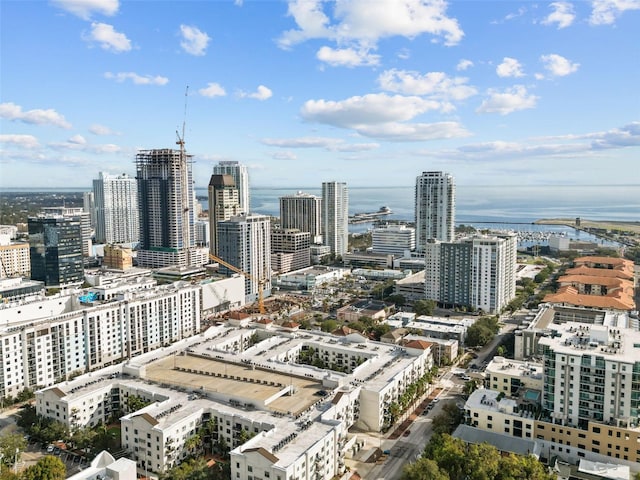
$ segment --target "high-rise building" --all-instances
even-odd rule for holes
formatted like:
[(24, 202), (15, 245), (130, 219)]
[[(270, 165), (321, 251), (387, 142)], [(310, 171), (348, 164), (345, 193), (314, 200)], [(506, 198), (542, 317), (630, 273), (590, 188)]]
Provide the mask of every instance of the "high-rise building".
[(209, 232), (210, 236), (209, 241), (209, 251), (214, 255), (218, 255), (218, 223), (229, 219), (240, 214), (242, 212), (239, 200), (238, 190), (235, 185), (235, 181), (231, 175), (223, 174), (215, 174), (211, 176), (208, 188), (208, 192)]
[(90, 213), (79, 207), (62, 207), (44, 207), (42, 210), (44, 216), (62, 216), (68, 218), (74, 218), (80, 221), (82, 240), (82, 256), (87, 257), (92, 256), (92, 238), (91, 215)]
[(442, 242), (431, 239), (425, 244), (425, 288), (426, 298), (433, 300), (446, 307), (467, 306), (490, 313), (498, 313), (515, 297), (517, 257), (517, 237), (511, 234), (496, 234), (491, 236), (479, 235), (466, 238), (458, 242)]
[(96, 225), (95, 197), (93, 191), (83, 192), (83, 210), (90, 214), (90, 224), (92, 229), (95, 229)]
[(297, 229), (302, 232), (307, 232), (311, 234), (311, 243), (322, 243), (322, 222), (321, 211), (322, 199), (314, 195), (305, 193), (299, 191), (293, 195), (287, 195), (280, 197), (279, 201), (280, 205), (280, 225), (282, 229)]
[(140, 248), (137, 255), (138, 264), (143, 267), (160, 268), (170, 266), (177, 266), (181, 267), (195, 265), (191, 254), (195, 246), (195, 199), (192, 176), (191, 157), (180, 150), (170, 149), (140, 150), (136, 156), (136, 175), (138, 196)]
[(416, 250), (423, 251), (428, 240), (433, 239), (445, 242), (450, 242), (454, 241), (455, 213), (455, 185), (453, 176), (443, 172), (424, 172), (416, 178), (415, 195)]
[(95, 201), (96, 223), (96, 239), (97, 243), (117, 244), (138, 242), (139, 236), (139, 229), (137, 187), (136, 179), (124, 174), (115, 176), (100, 172), (99, 178), (93, 180), (93, 194)]
[(247, 166), (243, 165), (236, 161), (221, 161), (213, 167), (213, 175), (230, 175), (233, 179), (236, 187), (238, 191), (238, 195), (241, 213), (250, 214), (250, 207), (249, 176)]
[(406, 251), (411, 251), (415, 249), (415, 229), (404, 225), (385, 225), (385, 226), (373, 229), (371, 233), (372, 235), (372, 251), (375, 253), (392, 254), (398, 257), (402, 257)]
[(28, 219), (31, 271), (31, 276), (33, 280), (43, 281), (47, 287), (55, 287), (73, 284), (80, 284), (84, 281), (81, 220), (76, 217), (54, 216), (46, 216), (32, 217)]
[(272, 270), (281, 274), (311, 266), (310, 245), (310, 236), (309, 232), (302, 232), (297, 229), (278, 229), (271, 232), (271, 252)]
[[(242, 214), (218, 223), (218, 256), (223, 260), (251, 276), (245, 278), (245, 297), (248, 303), (257, 300), (259, 291), (259, 284), (262, 283), (263, 295), (268, 296), (271, 291), (271, 231), (270, 220), (269, 216), (251, 214), (247, 215)], [(234, 273), (225, 267), (221, 267), (221, 272)]]
[(343, 256), (348, 250), (348, 216), (349, 200), (347, 184), (343, 182), (332, 182), (322, 182), (322, 228), (323, 242), (331, 248), (331, 252), (337, 256)]

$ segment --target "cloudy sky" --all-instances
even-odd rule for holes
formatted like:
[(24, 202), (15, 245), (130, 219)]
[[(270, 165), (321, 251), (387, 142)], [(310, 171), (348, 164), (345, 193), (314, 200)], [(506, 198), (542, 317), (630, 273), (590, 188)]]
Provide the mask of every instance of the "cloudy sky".
[(413, 186), (417, 174), (428, 169), (452, 172), (459, 185), (640, 184), (640, 0), (599, 0), (574, 2), (401, 0), (179, 1), (53, 0), (45, 1), (1, 1), (0, 187), (89, 187), (99, 171), (134, 174), (133, 160), (138, 149), (175, 147), (176, 134), (184, 128), (187, 150), (193, 155), (196, 186), (206, 186), (213, 165), (220, 160), (236, 160), (248, 165), (253, 186), (312, 187), (327, 179), (345, 181), (354, 186)]

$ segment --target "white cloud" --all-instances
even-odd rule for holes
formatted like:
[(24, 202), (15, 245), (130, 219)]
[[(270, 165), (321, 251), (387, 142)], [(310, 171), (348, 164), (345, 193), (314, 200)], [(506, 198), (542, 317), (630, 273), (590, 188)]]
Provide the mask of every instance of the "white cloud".
[(256, 99), (262, 101), (266, 100), (272, 97), (272, 92), (267, 86), (259, 85), (256, 92), (251, 93), (247, 92), (239, 91), (237, 95), (241, 98), (251, 98)]
[(96, 22), (91, 23), (91, 30), (89, 34), (83, 35), (83, 39), (88, 42), (94, 42), (99, 44), (102, 49), (116, 53), (126, 52), (131, 50), (131, 43), (125, 34), (116, 31), (112, 25)]
[(496, 71), (497, 75), (501, 77), (521, 77), (525, 75), (522, 70), (522, 66), (517, 59), (512, 58), (508, 57), (504, 57), (502, 63), (497, 66)]
[(380, 94), (370, 94), (363, 96), (354, 96), (342, 101), (310, 100), (303, 105), (301, 112), (302, 117), (308, 121), (328, 124), (340, 127), (353, 128), (361, 125), (374, 124), (380, 124), (395, 121), (406, 121), (430, 110), (437, 110), (441, 106), (439, 102), (428, 100), (415, 96), (405, 96), (399, 95), (391, 96), (382, 93)]
[(89, 132), (95, 135), (119, 135), (119, 133), (113, 130), (108, 127), (98, 124), (94, 124), (89, 127)]
[(226, 96), (226, 91), (222, 86), (217, 83), (208, 83), (206, 88), (202, 88), (198, 90), (198, 93), (203, 96), (211, 98), (218, 96)]
[(297, 160), (297, 156), (295, 153), (288, 151), (278, 151), (280, 152), (275, 152), (270, 156), (274, 159), (279, 160), (287, 160), (285, 161)]
[(547, 55), (542, 55), (540, 58), (546, 70), (550, 72), (551, 75), (556, 76), (565, 76), (577, 71), (579, 67), (580, 63), (573, 63), (564, 57), (556, 54), (551, 54)]
[(640, 0), (593, 0), (592, 5), (593, 9), (589, 21), (590, 24), (594, 25), (613, 24), (617, 18), (625, 11), (630, 10), (640, 10)]
[(547, 25), (552, 25), (556, 24), (558, 29), (566, 28), (572, 24), (576, 17), (573, 6), (572, 4), (565, 2), (552, 2), (549, 7), (553, 10), (541, 23)]
[(444, 72), (431, 72), (421, 75), (417, 72), (392, 69), (384, 72), (378, 77), (378, 83), (383, 90), (409, 95), (427, 95), (446, 99), (463, 100), (478, 93), (474, 87), (467, 85), (468, 79), (463, 77), (448, 77)]
[(329, 151), (351, 152), (372, 150), (380, 147), (378, 143), (368, 143), (348, 144), (342, 139), (326, 137), (297, 137), (299, 138), (281, 139), (273, 139), (267, 138), (260, 141), (265, 145), (283, 148), (320, 148)]
[(39, 143), (36, 137), (32, 135), (18, 134), (0, 134), (0, 143), (11, 144), (24, 148), (30, 149), (39, 148)]
[(357, 129), (358, 133), (365, 136), (390, 141), (404, 142), (417, 141), (427, 141), (452, 138), (457, 138), (469, 136), (470, 134), (463, 126), (456, 122), (418, 123), (408, 123), (390, 122), (390, 123), (378, 125), (364, 125)]
[(426, 99), (416, 96), (388, 95), (383, 93), (352, 97), (342, 101), (310, 100), (305, 103), (301, 110), (301, 117), (307, 121), (320, 123), (342, 128), (352, 129), (361, 135), (373, 138), (378, 138), (393, 141), (418, 141), (465, 136), (469, 133), (457, 122), (425, 123), (404, 123), (425, 112), (442, 109), (444, 104), (437, 101)]
[(207, 47), (211, 39), (205, 32), (203, 32), (194, 26), (180, 25), (180, 29), (182, 37), (180, 44), (184, 51), (195, 56), (201, 56), (205, 55)]
[(66, 129), (70, 129), (71, 125), (64, 117), (64, 116), (52, 109), (35, 109), (23, 112), (21, 106), (9, 102), (0, 104), (0, 118), (3, 118), (14, 121), (20, 121), (24, 123), (40, 125), (50, 125)]
[(474, 64), (471, 60), (465, 59), (461, 59), (457, 65), (456, 70), (460, 71), (464, 71), (473, 66)]
[(380, 55), (371, 54), (365, 49), (358, 50), (351, 48), (334, 49), (327, 46), (323, 46), (317, 52), (316, 57), (321, 61), (327, 63), (332, 66), (345, 66), (349, 67), (362, 66), (374, 66), (379, 64), (380, 59)]
[(512, 113), (516, 111), (533, 108), (535, 107), (538, 97), (528, 93), (525, 86), (517, 85), (501, 92), (496, 90), (488, 90), (489, 97), (483, 101), (481, 105), (476, 111), (478, 113), (497, 113), (504, 115)]
[(68, 140), (69, 143), (79, 145), (85, 145), (87, 144), (86, 139), (81, 135), (77, 134), (73, 136)]
[(133, 72), (121, 72), (117, 73), (107, 72), (104, 75), (105, 78), (113, 80), (117, 82), (121, 83), (127, 80), (131, 80), (135, 85), (165, 85), (169, 82), (168, 78), (161, 76), (155, 76), (145, 75), (143, 76)]
[(52, 4), (81, 18), (88, 21), (94, 13), (96, 13), (108, 16), (112, 16), (116, 14), (119, 8), (119, 0), (51, 0)]
[[(374, 48), (378, 41), (383, 38), (398, 36), (413, 38), (423, 34), (430, 34), (439, 39), (443, 39), (445, 45), (454, 45), (459, 43), (464, 35), (456, 19), (446, 16), (447, 3), (441, 0), (405, 0), (401, 2), (394, 0), (356, 0), (335, 2), (324, 2), (320, 0), (289, 0), (288, 13), (296, 22), (297, 28), (284, 32), (278, 40), (279, 47), (286, 49), (310, 39), (325, 39), (334, 41), (342, 49), (353, 44), (357, 46), (356, 50)], [(323, 10), (325, 6), (332, 10), (332, 17)]]

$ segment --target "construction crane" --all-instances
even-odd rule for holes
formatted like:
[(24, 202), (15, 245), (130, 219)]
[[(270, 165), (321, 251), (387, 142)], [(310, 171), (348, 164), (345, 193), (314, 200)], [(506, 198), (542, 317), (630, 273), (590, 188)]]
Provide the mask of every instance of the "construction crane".
[(235, 266), (230, 264), (222, 259), (210, 253), (209, 254), (209, 258), (214, 261), (239, 274), (253, 281), (257, 282), (258, 286), (258, 307), (260, 315), (265, 313), (263, 292), (266, 281), (265, 279), (259, 279)]
[(191, 242), (190, 203), (190, 199), (188, 194), (189, 188), (189, 159), (185, 149), (185, 134), (188, 92), (188, 85), (185, 91), (185, 100), (184, 115), (182, 129), (182, 137), (177, 130), (176, 133), (177, 139), (176, 143), (180, 149), (180, 183), (182, 210), (181, 215), (182, 228), (181, 232), (182, 238), (182, 246), (187, 255), (186, 261), (187, 265), (191, 265)]

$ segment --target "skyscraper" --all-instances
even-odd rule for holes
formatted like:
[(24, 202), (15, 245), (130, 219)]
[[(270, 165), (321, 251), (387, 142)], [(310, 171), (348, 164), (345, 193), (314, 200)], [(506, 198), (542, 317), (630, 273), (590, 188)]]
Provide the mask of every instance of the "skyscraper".
[(99, 178), (93, 180), (93, 195), (95, 200), (96, 222), (96, 241), (100, 243), (115, 244), (139, 242), (139, 229), (137, 187), (136, 179), (124, 174), (116, 176), (100, 172)]
[(337, 256), (343, 256), (348, 250), (348, 212), (349, 202), (348, 191), (346, 183), (333, 181), (331, 182), (323, 182), (322, 187), (322, 226), (323, 242), (331, 248), (331, 252)]
[(416, 178), (415, 197), (416, 250), (424, 251), (426, 242), (430, 239), (439, 240), (445, 242), (450, 242), (454, 241), (455, 213), (455, 186), (453, 177), (449, 174), (442, 172), (424, 172)]
[(249, 177), (247, 167), (236, 161), (221, 161), (213, 167), (213, 175), (230, 175), (234, 180), (235, 186), (238, 191), (238, 195), (241, 213), (249, 214), (250, 211)]
[(92, 190), (88, 192), (83, 192), (83, 209), (85, 212), (90, 214), (90, 224), (92, 229), (95, 229), (96, 225), (95, 199), (93, 191)]
[(302, 232), (307, 232), (311, 234), (311, 243), (322, 243), (321, 206), (322, 199), (314, 195), (301, 192), (291, 195), (287, 195), (280, 197), (279, 201), (280, 205), (280, 224), (282, 229), (297, 229)]
[(231, 175), (221, 175), (215, 174), (211, 176), (208, 188), (209, 232), (210, 230), (209, 249), (211, 254), (218, 256), (218, 222), (223, 221), (240, 214), (241, 210), (239, 201), (238, 190), (235, 186), (235, 181)]
[[(245, 278), (245, 294), (247, 302), (258, 300), (259, 282), (263, 282), (263, 293), (265, 297), (271, 294), (271, 245), (270, 238), (271, 232), (270, 217), (262, 215), (246, 215), (242, 214), (218, 223), (218, 256), (224, 261), (249, 274), (253, 278)], [(221, 271), (231, 272), (225, 267), (221, 267)]]
[(175, 265), (181, 267), (196, 264), (191, 257), (191, 253), (195, 246), (195, 212), (194, 207), (195, 199), (193, 187), (191, 164), (191, 156), (174, 149), (140, 150), (136, 156), (136, 175), (138, 195), (140, 248), (137, 257), (139, 266), (158, 268)]
[(28, 219), (31, 271), (31, 279), (44, 282), (47, 287), (55, 287), (72, 284), (80, 284), (84, 281), (81, 222), (80, 218), (60, 215), (37, 216)]
[(62, 216), (66, 218), (75, 219), (80, 221), (82, 242), (82, 254), (84, 257), (88, 257), (92, 255), (92, 239), (91, 214), (80, 207), (68, 207), (63, 206), (59, 207), (43, 207), (42, 211), (44, 216), (50, 216), (54, 217), (58, 216)]

